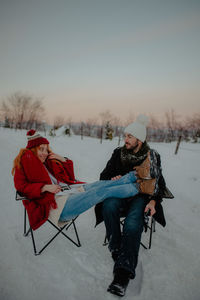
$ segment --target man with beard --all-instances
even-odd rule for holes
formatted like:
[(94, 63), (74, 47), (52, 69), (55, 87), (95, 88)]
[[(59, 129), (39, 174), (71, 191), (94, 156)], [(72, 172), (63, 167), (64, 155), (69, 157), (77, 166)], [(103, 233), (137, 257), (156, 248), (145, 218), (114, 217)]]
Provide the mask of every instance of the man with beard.
[[(130, 279), (135, 278), (135, 270), (137, 265), (139, 249), (144, 222), (144, 212), (149, 212), (163, 227), (166, 224), (161, 204), (162, 198), (166, 196), (167, 191), (161, 168), (160, 155), (154, 150), (150, 148), (146, 141), (146, 127), (149, 119), (143, 115), (139, 115), (135, 122), (127, 126), (124, 131), (125, 135), (124, 139), (125, 143), (123, 147), (118, 147), (113, 153), (105, 168), (100, 175), (100, 180), (116, 180), (131, 171), (135, 170), (136, 174), (149, 184), (149, 182), (153, 181), (154, 187), (154, 192), (152, 196), (142, 193), (130, 198), (122, 199), (111, 198), (107, 199), (102, 203), (96, 205), (95, 209), (97, 225), (104, 220), (106, 229), (106, 233), (109, 243), (108, 247), (114, 261), (114, 268), (113, 270), (114, 278), (112, 282), (108, 287), (108, 291), (119, 296), (124, 296)], [(120, 216), (125, 216), (123, 230), (122, 234), (120, 228)], [(148, 179), (153, 178), (152, 180)]]

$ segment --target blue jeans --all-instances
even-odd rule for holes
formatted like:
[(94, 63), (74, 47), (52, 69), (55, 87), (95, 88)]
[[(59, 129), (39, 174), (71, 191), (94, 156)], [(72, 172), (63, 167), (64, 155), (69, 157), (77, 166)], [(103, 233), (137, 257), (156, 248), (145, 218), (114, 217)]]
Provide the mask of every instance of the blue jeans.
[[(117, 258), (115, 262), (114, 269), (114, 273), (118, 268), (122, 268), (130, 272), (130, 277), (133, 278), (135, 277), (135, 269), (137, 265), (141, 236), (143, 229), (143, 219), (144, 209), (147, 202), (147, 196), (139, 194), (131, 199), (118, 199), (114, 198), (106, 199), (103, 203), (103, 216), (106, 228), (107, 237), (109, 242), (109, 250), (117, 254)], [(126, 212), (126, 217), (124, 221), (123, 229), (123, 233), (121, 235), (120, 222), (121, 211)]]
[(136, 177), (133, 171), (123, 176), (118, 180), (113, 180), (115, 181), (109, 180), (99, 181), (89, 184), (83, 185), (85, 191), (75, 194), (70, 195), (66, 202), (66, 203), (60, 216), (60, 221), (64, 221), (69, 220), (84, 212), (90, 208), (98, 203), (103, 201), (108, 198), (114, 197), (118, 199), (119, 198), (124, 198), (131, 197), (138, 194), (138, 189), (136, 181)]

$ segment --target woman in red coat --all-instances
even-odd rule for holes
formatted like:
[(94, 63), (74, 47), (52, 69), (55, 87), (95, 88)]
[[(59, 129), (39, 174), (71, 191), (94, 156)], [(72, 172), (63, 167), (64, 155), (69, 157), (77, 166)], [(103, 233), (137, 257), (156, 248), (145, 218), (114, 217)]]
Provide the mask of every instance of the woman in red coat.
[[(137, 178), (133, 171), (117, 180), (114, 181), (110, 180), (100, 181), (90, 184), (86, 184), (75, 179), (73, 165), (72, 161), (52, 152), (49, 147), (49, 141), (34, 130), (30, 130), (27, 134), (28, 142), (25, 149), (21, 149), (14, 161), (12, 172), (14, 176), (14, 182), (16, 189), (31, 201), (24, 200), (23, 203), (26, 208), (29, 218), (31, 228), (34, 230), (40, 227), (51, 215), (58, 220), (62, 222), (71, 219), (107, 198), (115, 197), (120, 198), (127, 198), (141, 192), (140, 187), (136, 182)], [(67, 184), (69, 188), (68, 194), (60, 196), (62, 188)], [(76, 185), (74, 189), (72, 185)]]
[[(30, 200), (35, 200), (33, 201), (22, 201), (27, 210), (31, 226), (34, 230), (41, 226), (48, 218), (50, 210), (57, 208), (57, 204), (54, 195), (61, 191), (61, 183), (73, 184), (82, 183), (76, 180), (74, 175), (73, 162), (70, 160), (52, 152), (49, 147), (49, 143), (47, 139), (41, 136), (33, 130), (29, 130), (27, 134), (28, 141), (26, 149), (21, 149), (14, 161), (12, 172), (14, 176), (14, 182), (16, 189), (24, 195)], [(51, 173), (57, 182), (52, 185), (52, 180), (49, 176)]]

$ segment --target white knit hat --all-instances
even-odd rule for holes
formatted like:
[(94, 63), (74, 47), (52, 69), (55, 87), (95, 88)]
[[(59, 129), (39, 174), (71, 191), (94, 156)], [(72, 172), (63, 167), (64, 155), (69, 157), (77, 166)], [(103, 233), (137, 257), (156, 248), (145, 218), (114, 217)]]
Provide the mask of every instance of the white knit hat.
[(139, 115), (134, 123), (129, 124), (124, 130), (125, 133), (128, 133), (132, 135), (139, 140), (143, 142), (146, 140), (146, 126), (148, 125), (148, 121), (149, 121), (148, 117), (144, 115)]

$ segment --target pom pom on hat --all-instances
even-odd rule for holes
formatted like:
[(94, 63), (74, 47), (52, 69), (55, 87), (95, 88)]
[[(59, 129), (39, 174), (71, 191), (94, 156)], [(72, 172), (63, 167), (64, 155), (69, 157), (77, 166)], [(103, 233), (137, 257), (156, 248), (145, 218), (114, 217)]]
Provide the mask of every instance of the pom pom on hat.
[(49, 144), (49, 141), (45, 138), (43, 137), (33, 129), (32, 129), (28, 131), (26, 135), (27, 135), (27, 138), (28, 142), (26, 148), (29, 149), (39, 146), (42, 144)]
[(145, 126), (147, 126), (149, 122), (149, 118), (145, 115), (141, 115), (143, 114), (139, 115), (138, 115), (136, 119), (136, 123), (137, 122), (144, 125)]
[(35, 134), (36, 130), (32, 129), (28, 131), (26, 135), (29, 136), (33, 136)]
[(130, 124), (125, 128), (124, 132), (128, 133), (132, 135), (136, 138), (143, 142), (146, 140), (146, 126), (148, 125), (149, 119), (147, 116), (143, 115), (138, 115), (135, 122), (131, 124)]

